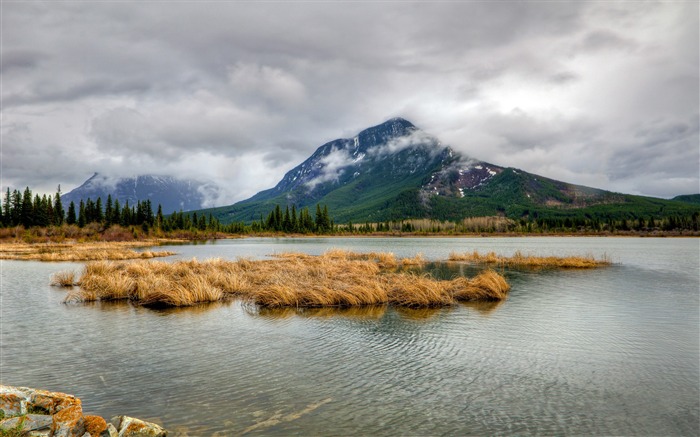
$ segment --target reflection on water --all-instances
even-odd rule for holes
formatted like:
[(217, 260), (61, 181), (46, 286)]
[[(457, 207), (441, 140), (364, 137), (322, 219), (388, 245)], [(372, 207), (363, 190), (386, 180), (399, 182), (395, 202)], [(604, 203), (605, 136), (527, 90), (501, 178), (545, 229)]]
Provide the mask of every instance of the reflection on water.
[(336, 317), (341, 317), (361, 319), (377, 319), (382, 317), (385, 313), (387, 309), (386, 305), (348, 307), (295, 308), (270, 308), (258, 307), (254, 305), (244, 305), (247, 314), (258, 317), (272, 319), (282, 319), (295, 316), (304, 317), (329, 318)]
[(501, 301), (480, 301), (464, 302), (460, 302), (460, 305), (476, 311), (482, 315), (486, 316), (492, 313), (506, 302), (505, 300)]
[[(148, 309), (121, 302), (99, 302), (76, 305), (61, 304), (65, 293), (47, 285), (54, 272), (82, 268), (80, 263), (0, 262), (1, 283), (0, 382), (70, 392), (82, 398), (85, 411), (108, 417), (123, 413), (161, 422), (176, 435), (409, 435), (576, 434), (593, 435), (697, 435), (700, 431), (700, 312), (700, 240), (587, 238), (403, 239), (249, 239), (176, 247), (181, 258), (248, 257), (259, 259), (273, 253), (296, 251), (318, 254), (333, 246), (358, 251), (391, 251), (402, 257), (422, 252), (430, 261), (445, 259), (451, 251), (491, 250), (507, 255), (519, 250), (542, 255), (592, 253), (595, 257), (607, 253), (620, 265), (593, 271), (503, 271), (513, 289), (505, 302), (469, 302), (449, 307), (417, 310), (382, 306), (341, 308), (265, 310), (236, 300), (186, 308)], [(457, 263), (431, 263), (425, 268), (438, 278), (450, 279), (458, 275), (474, 276), (480, 268)]]
[(395, 310), (401, 317), (407, 320), (419, 321), (431, 319), (438, 314), (443, 313), (447, 310), (448, 312), (450, 308), (419, 308), (397, 307)]

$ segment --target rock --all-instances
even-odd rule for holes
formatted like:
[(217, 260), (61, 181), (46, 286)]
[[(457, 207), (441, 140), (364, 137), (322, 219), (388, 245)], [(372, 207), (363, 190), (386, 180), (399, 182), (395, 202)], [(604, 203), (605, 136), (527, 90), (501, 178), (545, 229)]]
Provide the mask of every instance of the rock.
[(0, 385), (0, 430), (15, 430), (21, 423), (23, 436), (34, 437), (163, 437), (168, 433), (159, 425), (127, 416), (118, 416), (112, 419), (114, 424), (106, 422), (102, 417), (89, 415), (83, 416), (81, 399), (68, 394), (24, 387), (16, 387)]
[(73, 406), (81, 407), (81, 403), (80, 399), (68, 394), (57, 392), (51, 392), (43, 390), (31, 390), (29, 401), (33, 406), (45, 410), (50, 414), (54, 414), (65, 408)]
[(106, 430), (101, 433), (99, 437), (118, 437), (118, 432), (114, 425), (112, 423), (108, 423), (107, 426)]
[(52, 437), (82, 437), (86, 431), (82, 411), (82, 407), (79, 405), (74, 405), (63, 408), (57, 413), (53, 415), (53, 422), (51, 428)]
[(107, 423), (103, 417), (92, 415), (87, 415), (83, 416), (85, 429), (90, 435), (95, 437), (100, 436), (103, 432), (107, 430)]
[(168, 432), (158, 425), (128, 416), (116, 416), (110, 421), (114, 424), (118, 432), (118, 437), (166, 437)]
[(27, 413), (27, 403), (29, 399), (29, 395), (25, 392), (24, 388), (15, 387), (0, 385), (0, 408), (3, 412), (5, 417), (19, 415)]
[(21, 421), (22, 425), (22, 431), (27, 432), (44, 430), (48, 432), (49, 431), (53, 421), (52, 416), (47, 415), (27, 414), (28, 415), (14, 417), (3, 420), (0, 424), (0, 429), (8, 430), (16, 427)]

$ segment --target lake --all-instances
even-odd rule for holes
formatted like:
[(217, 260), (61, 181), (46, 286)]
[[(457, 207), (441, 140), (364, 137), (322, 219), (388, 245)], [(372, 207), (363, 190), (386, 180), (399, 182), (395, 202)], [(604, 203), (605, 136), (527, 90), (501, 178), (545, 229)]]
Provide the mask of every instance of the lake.
[[(66, 290), (48, 286), (51, 274), (68, 269), (79, 271), (83, 264), (1, 261), (0, 381), (5, 385), (27, 386), (71, 393), (82, 399), (84, 411), (108, 418), (122, 413), (161, 423), (175, 435), (502, 435), (506, 434), (665, 435), (698, 435), (700, 431), (700, 239), (670, 238), (529, 237), (525, 238), (360, 238), (246, 239), (164, 247), (180, 254), (166, 259), (262, 257), (288, 251), (319, 254), (333, 247), (361, 251), (390, 251), (403, 258), (421, 253), (430, 260), (445, 260), (451, 252), (494, 251), (500, 254), (568, 255), (583, 254), (608, 257), (616, 264), (599, 270), (545, 271), (503, 270), (512, 288), (509, 298), (501, 303), (464, 304), (442, 309), (412, 310), (377, 307), (346, 310), (261, 310), (236, 301), (169, 310), (152, 310), (123, 303), (61, 304)], [(437, 276), (472, 275), (476, 269), (456, 264), (436, 264), (431, 267)]]

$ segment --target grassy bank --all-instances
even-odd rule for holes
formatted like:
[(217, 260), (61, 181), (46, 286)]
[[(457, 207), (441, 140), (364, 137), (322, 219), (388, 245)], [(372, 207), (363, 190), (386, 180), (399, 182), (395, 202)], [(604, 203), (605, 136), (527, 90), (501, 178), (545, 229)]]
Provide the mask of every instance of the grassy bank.
[(525, 255), (518, 251), (513, 256), (507, 257), (491, 252), (484, 254), (475, 251), (468, 253), (456, 253), (454, 252), (449, 255), (449, 261), (460, 261), (483, 265), (534, 268), (562, 268), (583, 269), (603, 267), (612, 264), (608, 258), (597, 259), (592, 256), (578, 256), (560, 257), (552, 256), (546, 257), (529, 255)]
[(73, 242), (36, 244), (18, 243), (0, 243), (0, 259), (27, 260), (52, 261), (77, 261), (110, 260), (147, 259), (173, 255), (175, 252), (163, 251), (153, 251), (149, 250), (139, 251), (133, 249), (157, 245), (157, 241), (142, 241), (140, 242)]
[(415, 265), (423, 261), (420, 257), (398, 260), (392, 254), (378, 253), (363, 254), (334, 250), (319, 256), (291, 253), (279, 255), (276, 259), (257, 261), (248, 260), (228, 261), (217, 259), (202, 261), (193, 260), (170, 263), (156, 261), (116, 262), (92, 262), (87, 264), (78, 281), (66, 271), (53, 278), (56, 285), (80, 285), (66, 296), (65, 302), (125, 299), (144, 306), (185, 306), (237, 297), (263, 308), (306, 307), (347, 307), (388, 304), (396, 306), (417, 308), (451, 305), (458, 301), (500, 300), (505, 298), (510, 287), (502, 276), (494, 271), (488, 270), (470, 279), (461, 277), (450, 280), (441, 280), (396, 268), (401, 265)]

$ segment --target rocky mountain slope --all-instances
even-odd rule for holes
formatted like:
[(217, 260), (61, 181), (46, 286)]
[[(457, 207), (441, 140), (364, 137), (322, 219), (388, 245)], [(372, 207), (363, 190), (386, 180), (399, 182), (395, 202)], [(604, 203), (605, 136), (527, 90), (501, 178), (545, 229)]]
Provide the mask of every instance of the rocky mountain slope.
[(189, 179), (183, 179), (170, 176), (144, 175), (129, 177), (111, 178), (96, 173), (80, 186), (62, 196), (62, 200), (66, 209), (71, 201), (78, 205), (81, 200), (102, 198), (103, 204), (110, 194), (114, 200), (118, 199), (121, 205), (128, 201), (130, 205), (135, 205), (137, 201), (144, 201), (150, 199), (155, 209), (159, 203), (162, 207), (164, 213), (179, 211), (195, 210), (211, 206), (210, 199), (216, 198), (220, 189), (215, 184)]

